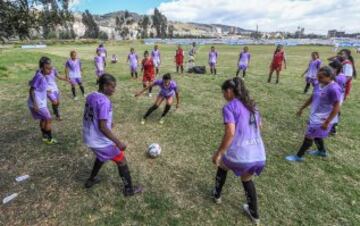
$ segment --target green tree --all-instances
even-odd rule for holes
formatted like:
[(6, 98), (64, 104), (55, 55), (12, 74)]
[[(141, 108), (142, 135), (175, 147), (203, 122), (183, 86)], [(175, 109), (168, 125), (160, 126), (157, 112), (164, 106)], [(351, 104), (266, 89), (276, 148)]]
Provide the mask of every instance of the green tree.
[(92, 14), (87, 10), (85, 10), (85, 11), (82, 15), (82, 21), (86, 28), (86, 30), (84, 36), (86, 38), (93, 38), (95, 39), (99, 37), (100, 32), (99, 27), (95, 21)]

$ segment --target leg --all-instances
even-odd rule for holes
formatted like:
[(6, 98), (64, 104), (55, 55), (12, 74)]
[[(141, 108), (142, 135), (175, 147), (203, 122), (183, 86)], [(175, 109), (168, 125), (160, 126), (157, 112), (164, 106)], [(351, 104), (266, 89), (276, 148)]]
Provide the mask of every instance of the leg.
[(299, 150), (297, 154), (297, 157), (302, 158), (307, 150), (311, 147), (313, 143), (313, 139), (306, 137), (305, 137), (302, 145)]
[(179, 66), (177, 64), (176, 69), (176, 73), (179, 73)]
[(215, 66), (213, 70), (214, 71), (214, 75), (217, 75), (217, 70)]
[(47, 137), (48, 141), (51, 141), (52, 139), (51, 123), (51, 119), (46, 119), (48, 120), (44, 120), (44, 130)]
[(236, 74), (237, 78), (239, 76), (240, 70), (238, 67)]
[(252, 218), (259, 219), (258, 209), (257, 200), (257, 195), (255, 185), (253, 181), (252, 180), (252, 175), (248, 174), (241, 177), (242, 182), (244, 189), (248, 207), (249, 213), (250, 214)]
[(83, 96), (85, 95), (85, 92), (84, 87), (81, 82), (79, 83), (78, 84)]
[(181, 74), (185, 73), (184, 72), (184, 68), (183, 64), (179, 67), (181, 67)]
[(138, 74), (136, 70), (134, 73), (135, 75), (136, 80), (138, 78)]
[(96, 184), (100, 182), (100, 179), (95, 177), (97, 176), (97, 175), (104, 163), (100, 161), (100, 160), (96, 158), (91, 174), (88, 180), (86, 181), (85, 186), (87, 188), (89, 188)]
[(166, 105), (163, 113), (161, 117), (162, 117), (162, 118), (166, 116), (166, 114), (170, 111), (173, 101), (173, 97), (171, 97), (166, 100)]
[(321, 138), (315, 138), (314, 140), (317, 147), (318, 151), (322, 152), (326, 152), (325, 146), (324, 144), (324, 140)]
[(268, 82), (269, 84), (271, 82), (272, 78), (272, 77), (274, 70), (275, 69), (271, 68), (269, 73)]
[(246, 74), (246, 69), (244, 69), (243, 72), (243, 78), (245, 78)]
[(47, 132), (46, 134), (46, 130), (45, 127), (46, 129), (45, 120), (40, 120), (40, 129), (42, 133), (42, 138), (44, 139), (48, 139)]
[(154, 111), (159, 107), (163, 100), (163, 98), (159, 96), (158, 96), (156, 100), (154, 105), (148, 109), (148, 110), (144, 116), (143, 119), (145, 119)]
[(218, 167), (215, 179), (215, 187), (213, 193), (214, 198), (219, 200), (220, 199), (223, 186), (225, 183), (227, 175), (227, 170), (224, 169), (220, 167)]
[(276, 77), (277, 75), (276, 84), (280, 83), (279, 82), (280, 72), (280, 70), (276, 70)]
[(124, 186), (124, 192), (123, 190), (124, 196), (132, 196), (138, 193), (140, 193), (142, 192), (142, 188), (140, 186), (134, 187), (132, 183), (132, 179), (131, 177), (129, 168), (125, 157), (123, 157), (123, 159), (119, 161), (116, 162), (118, 169), (119, 175), (123, 182)]
[[(71, 86), (71, 90), (74, 98), (76, 97), (76, 94), (75, 85), (72, 84)], [(98, 78), (97, 81), (98, 83)]]
[(58, 109), (59, 105), (59, 101), (52, 101), (52, 106), (53, 112), (57, 119), (60, 119), (60, 114)]

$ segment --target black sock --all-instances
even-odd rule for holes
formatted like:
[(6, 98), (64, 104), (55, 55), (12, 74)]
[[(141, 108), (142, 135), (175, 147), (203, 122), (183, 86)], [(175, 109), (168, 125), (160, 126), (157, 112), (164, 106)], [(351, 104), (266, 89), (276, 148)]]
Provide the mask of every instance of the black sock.
[(75, 96), (76, 98), (76, 92), (75, 87), (72, 87), (71, 90), (74, 98)]
[(325, 152), (326, 152), (326, 151), (323, 139), (321, 138), (315, 138), (314, 141), (318, 149), (318, 151)]
[(81, 91), (83, 95), (85, 94), (84, 87), (81, 85), (79, 86)]
[(215, 187), (214, 194), (213, 194), (215, 198), (220, 198), (221, 194), (222, 188), (225, 183), (227, 175), (227, 171), (219, 167), (218, 167), (215, 180)]
[(239, 76), (240, 70), (237, 70), (236, 75), (237, 76)]
[(218, 74), (217, 73), (217, 69), (216, 68), (212, 69), (214, 70), (214, 75)]
[(304, 90), (304, 93), (307, 93), (309, 88), (310, 88), (310, 83), (307, 83)]
[(146, 113), (143, 118), (145, 119), (154, 111), (159, 107), (156, 105), (152, 105), (154, 106), (150, 107)]
[(52, 105), (53, 112), (55, 116), (59, 118), (60, 116), (58, 108), (58, 105)]
[(52, 131), (51, 130), (47, 131), (45, 129), (44, 133), (45, 132), (46, 137), (49, 141), (52, 140)]
[(179, 66), (176, 67), (176, 72), (179, 73)]
[(156, 68), (156, 74), (159, 74), (159, 70), (160, 69)]
[(89, 180), (93, 180), (97, 175), (99, 171), (104, 163), (102, 162), (98, 159), (96, 159), (91, 173)]
[(268, 83), (270, 83), (272, 79), (272, 75), (270, 74), (268, 78)]
[(138, 74), (139, 73), (135, 72), (135, 77), (138, 78)]
[(153, 93), (152, 92), (152, 87), (150, 87), (149, 90), (149, 94)]
[(42, 137), (47, 139), (48, 137), (46, 133), (46, 130), (41, 128), (42, 136)]
[(255, 185), (252, 180), (248, 181), (242, 181), (243, 186), (245, 191), (245, 194), (247, 199), (247, 203), (249, 206), (250, 212), (253, 217), (257, 219), (259, 218), (257, 202), (257, 195)]
[(133, 78), (134, 77), (134, 73), (132, 71), (131, 73), (131, 77)]
[(210, 74), (213, 74), (213, 68), (210, 68)]
[(118, 171), (121, 178), (123, 182), (126, 192), (133, 192), (132, 180), (131, 177), (129, 169), (127, 164), (123, 165), (122, 164), (118, 164)]
[(243, 79), (246, 75), (246, 71), (244, 69), (243, 74)]
[(165, 107), (164, 111), (161, 117), (165, 117), (167, 113), (168, 113), (171, 108), (171, 107), (172, 106), (167, 104)]
[(302, 145), (299, 150), (297, 154), (298, 157), (302, 157), (308, 149), (312, 146), (313, 142), (313, 140), (308, 138), (305, 138)]
[(185, 72), (184, 71), (184, 67), (182, 65), (181, 67), (181, 73)]

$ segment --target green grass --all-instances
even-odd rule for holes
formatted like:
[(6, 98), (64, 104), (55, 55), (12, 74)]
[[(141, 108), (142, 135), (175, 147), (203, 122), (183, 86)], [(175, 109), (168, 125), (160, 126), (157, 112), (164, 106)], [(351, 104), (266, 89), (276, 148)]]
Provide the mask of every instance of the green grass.
[[(129, 79), (128, 67), (125, 63), (127, 53), (132, 44), (140, 54), (151, 46), (128, 42), (107, 44), (109, 54), (116, 53), (120, 58), (119, 64), (108, 66), (108, 72), (114, 74), (118, 80), (117, 92), (112, 98), (116, 125), (114, 132), (128, 144), (127, 156), (134, 180), (145, 186), (145, 194), (125, 199), (121, 193), (121, 184), (115, 165), (107, 163), (100, 173), (104, 181), (90, 190), (84, 190), (83, 184), (90, 172), (94, 158), (92, 154), (82, 143), (81, 135), (83, 99), (73, 102), (68, 84), (58, 81), (62, 94), (60, 107), (64, 120), (53, 124), (54, 135), (62, 144), (57, 146), (42, 145), (37, 122), (32, 120), (26, 105), (28, 90), (27, 84), (36, 70), (38, 59), (43, 55), (50, 56), (56, 67), (62, 72), (64, 63), (71, 49), (77, 49), (83, 62), (85, 87), (87, 92), (96, 91), (94, 70), (92, 61), (96, 45), (57, 45), (41, 50), (6, 49), (1, 52), (0, 63), (0, 113), (2, 117), (0, 124), (0, 198), (16, 191), (20, 193), (18, 198), (6, 205), (0, 205), (0, 225), (249, 225), (249, 220), (242, 214), (241, 205), (245, 201), (241, 181), (230, 173), (225, 186), (222, 205), (214, 205), (209, 195), (214, 183), (215, 169), (211, 161), (212, 154), (220, 142), (223, 131), (221, 108), (224, 104), (220, 88), (221, 83), (234, 75), (240, 47), (218, 45), (220, 60), (218, 70), (220, 76), (189, 76), (183, 77), (173, 74), (181, 89), (181, 109), (171, 112), (164, 125), (157, 124), (162, 108), (152, 115), (145, 126), (140, 125), (140, 118), (153, 101), (146, 97), (134, 98), (133, 94), (141, 88), (141, 82)], [(288, 69), (282, 73), (281, 85), (266, 84), (268, 69), (274, 46), (250, 46), (252, 61), (246, 82), (261, 111), (264, 127), (262, 132), (268, 156), (267, 166), (262, 175), (256, 179), (262, 222), (266, 225), (360, 225), (360, 154), (360, 126), (359, 117), (360, 99), (359, 82), (355, 80), (351, 99), (343, 105), (339, 134), (326, 140), (326, 144), (330, 152), (330, 158), (324, 160), (308, 156), (303, 164), (290, 164), (283, 160), (287, 154), (295, 153), (302, 141), (306, 125), (307, 113), (301, 118), (295, 117), (295, 113), (308, 96), (303, 94), (304, 79), (299, 76), (305, 70), (311, 51), (319, 51), (322, 59), (332, 55), (330, 47), (287, 47)], [(173, 58), (176, 46), (161, 46), (163, 59), (162, 72), (174, 72)], [(155, 142), (160, 144), (163, 150), (161, 158), (149, 160), (145, 154), (146, 146)], [(209, 46), (200, 46), (197, 64), (206, 64)], [(32, 177), (24, 183), (15, 183), (14, 177), (27, 173)]]

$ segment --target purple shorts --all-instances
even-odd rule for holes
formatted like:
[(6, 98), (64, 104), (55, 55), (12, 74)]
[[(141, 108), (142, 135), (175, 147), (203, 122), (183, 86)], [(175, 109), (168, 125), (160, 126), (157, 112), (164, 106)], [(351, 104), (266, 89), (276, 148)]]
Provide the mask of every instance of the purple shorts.
[(53, 92), (48, 92), (47, 95), (48, 99), (52, 102), (58, 102), (59, 100), (60, 95), (58, 91), (51, 91)]
[(306, 83), (313, 84), (315, 79), (310, 77), (306, 77), (305, 80)]
[(96, 75), (97, 77), (101, 77), (105, 72), (104, 71), (100, 71), (96, 70)]
[(209, 66), (212, 68), (216, 66), (216, 63), (212, 62), (209, 62)]
[(113, 160), (117, 157), (119, 157), (119, 155), (123, 155), (124, 152), (119, 149), (119, 148), (114, 145), (111, 145), (104, 148), (91, 148), (91, 149), (94, 153), (95, 154), (97, 159), (98, 159), (102, 162), (107, 162), (105, 161)]
[(70, 81), (71, 85), (75, 85), (80, 84), (82, 83), (82, 79), (80, 78), (70, 78)]
[(333, 126), (334, 125), (330, 124), (327, 130), (322, 129), (321, 126), (322, 125), (313, 125), (309, 124), (307, 128), (306, 134), (305, 135), (306, 137), (314, 139), (315, 138), (324, 138), (328, 137), (329, 133), (330, 133), (331, 129)]
[(137, 72), (137, 65), (130, 65), (130, 70), (132, 73)]
[(243, 71), (247, 70), (248, 66), (243, 64), (240, 64), (239, 66), (239, 70), (243, 70)]
[(255, 174), (255, 175), (259, 176), (265, 167), (265, 161), (261, 161), (245, 163), (235, 163), (230, 161), (224, 156), (222, 160), (223, 160), (224, 165), (229, 169), (233, 171), (236, 176), (242, 176), (247, 174), (251, 174), (251, 175)]
[(30, 106), (29, 110), (30, 109), (33, 119), (38, 120), (51, 120), (51, 115), (48, 109), (49, 108), (43, 108), (39, 109), (39, 111), (37, 112), (32, 108)]

